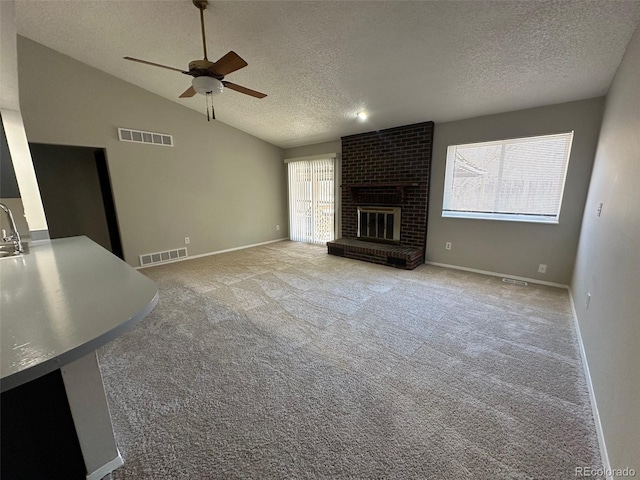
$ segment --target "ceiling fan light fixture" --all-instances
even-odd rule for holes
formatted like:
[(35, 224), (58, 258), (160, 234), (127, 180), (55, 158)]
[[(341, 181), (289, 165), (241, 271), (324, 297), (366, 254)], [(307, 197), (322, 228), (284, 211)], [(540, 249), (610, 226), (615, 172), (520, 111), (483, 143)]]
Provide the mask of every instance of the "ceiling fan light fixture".
[(224, 86), (221, 81), (213, 77), (207, 76), (198, 76), (193, 79), (192, 84), (195, 91), (199, 94), (205, 95), (208, 93), (215, 95), (223, 92)]

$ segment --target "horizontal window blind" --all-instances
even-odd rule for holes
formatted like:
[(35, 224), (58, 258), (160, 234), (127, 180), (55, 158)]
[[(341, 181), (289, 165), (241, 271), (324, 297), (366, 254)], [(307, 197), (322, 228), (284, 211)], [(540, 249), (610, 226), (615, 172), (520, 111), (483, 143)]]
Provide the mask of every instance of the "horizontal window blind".
[(321, 244), (334, 239), (335, 235), (335, 201), (334, 197), (335, 187), (335, 159), (331, 158), (321, 159), (293, 161), (288, 164), (289, 200), (290, 228), (290, 240)]
[(472, 218), (483, 218), (482, 215), (497, 215), (506, 220), (511, 216), (524, 220), (528, 217), (542, 221), (557, 221), (560, 210), (573, 135), (572, 133), (452, 146), (448, 147), (443, 206), (443, 216), (462, 216), (468, 212)]

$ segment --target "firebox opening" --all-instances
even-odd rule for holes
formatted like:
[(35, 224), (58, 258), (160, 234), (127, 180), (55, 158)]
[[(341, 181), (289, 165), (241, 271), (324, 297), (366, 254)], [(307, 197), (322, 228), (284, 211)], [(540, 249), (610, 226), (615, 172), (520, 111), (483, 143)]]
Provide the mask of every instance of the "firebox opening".
[(400, 231), (401, 209), (398, 207), (376, 207), (357, 207), (358, 228), (357, 233), (359, 239), (383, 243), (400, 244)]

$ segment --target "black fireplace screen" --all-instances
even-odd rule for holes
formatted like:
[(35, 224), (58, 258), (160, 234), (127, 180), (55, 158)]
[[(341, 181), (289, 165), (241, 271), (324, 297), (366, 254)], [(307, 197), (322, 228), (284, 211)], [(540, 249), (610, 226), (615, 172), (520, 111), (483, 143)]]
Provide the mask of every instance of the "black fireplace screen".
[(400, 208), (394, 207), (358, 207), (358, 237), (366, 240), (379, 241), (387, 243), (399, 243), (400, 237)]

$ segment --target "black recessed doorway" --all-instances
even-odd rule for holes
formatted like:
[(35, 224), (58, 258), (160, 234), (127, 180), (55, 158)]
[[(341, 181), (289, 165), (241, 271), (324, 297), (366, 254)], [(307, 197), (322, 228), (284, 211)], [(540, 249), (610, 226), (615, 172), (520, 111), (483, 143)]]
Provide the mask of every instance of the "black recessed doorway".
[(29, 144), (51, 238), (58, 238), (85, 235), (123, 260), (123, 253), (105, 150), (100, 148), (31, 143)]

